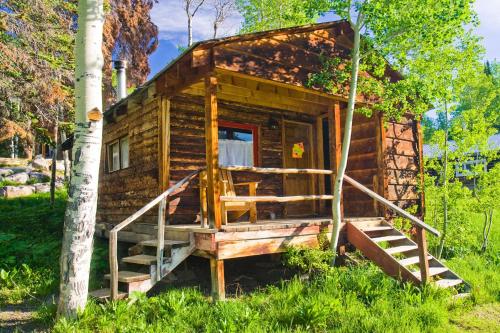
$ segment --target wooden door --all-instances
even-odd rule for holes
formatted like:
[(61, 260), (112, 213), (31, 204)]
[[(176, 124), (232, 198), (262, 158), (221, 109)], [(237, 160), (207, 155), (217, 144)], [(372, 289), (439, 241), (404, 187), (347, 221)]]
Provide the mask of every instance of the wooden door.
[[(284, 121), (283, 140), (284, 164), (284, 168), (297, 168), (302, 169), (309, 168), (313, 168), (312, 131), (312, 124), (288, 121)], [(312, 175), (296, 174), (286, 174), (284, 180), (284, 191), (286, 196), (297, 195), (306, 195), (313, 194), (314, 192)], [(314, 209), (315, 205), (314, 201), (301, 201), (299, 202), (287, 203), (285, 207), (285, 216), (304, 216), (314, 214)]]

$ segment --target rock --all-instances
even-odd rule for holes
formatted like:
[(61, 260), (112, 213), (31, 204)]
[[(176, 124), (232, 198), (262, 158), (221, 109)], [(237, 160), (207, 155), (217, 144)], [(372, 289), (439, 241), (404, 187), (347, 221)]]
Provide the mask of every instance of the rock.
[(39, 156), (37, 156), (32, 162), (31, 164), (33, 168), (38, 169), (44, 170), (48, 170), (50, 169), (51, 161), (50, 159), (45, 159)]
[(5, 177), (13, 174), (15, 172), (12, 169), (8, 168), (0, 168), (0, 177)]
[(50, 181), (50, 175), (44, 174), (46, 173), (36, 172), (31, 172), (29, 175), (30, 180), (33, 180), (38, 183), (46, 182)]
[(29, 176), (27, 172), (22, 172), (14, 174), (13, 174), (9, 176), (5, 177), (5, 180), (9, 180), (10, 181), (19, 183), (24, 184), (29, 180)]
[(36, 189), (32, 186), (6, 186), (2, 188), (0, 188), (0, 197), (11, 198), (20, 197), (30, 195), (34, 193)]
[(37, 193), (45, 193), (50, 192), (50, 184), (48, 183), (39, 183), (34, 185), (35, 191)]
[(64, 160), (58, 160), (56, 163), (56, 171), (64, 171)]

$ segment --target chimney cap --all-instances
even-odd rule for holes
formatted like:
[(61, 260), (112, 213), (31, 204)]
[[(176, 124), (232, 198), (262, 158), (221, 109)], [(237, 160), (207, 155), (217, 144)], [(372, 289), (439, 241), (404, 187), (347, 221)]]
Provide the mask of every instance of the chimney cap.
[(113, 61), (114, 65), (114, 68), (118, 70), (119, 69), (126, 69), (127, 67), (127, 61), (125, 60), (115, 60)]

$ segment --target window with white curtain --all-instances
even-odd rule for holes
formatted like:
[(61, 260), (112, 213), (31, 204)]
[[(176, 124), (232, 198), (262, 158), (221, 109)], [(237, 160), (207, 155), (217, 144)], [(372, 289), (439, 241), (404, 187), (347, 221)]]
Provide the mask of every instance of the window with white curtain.
[(225, 166), (231, 165), (246, 166), (254, 166), (254, 151), (255, 137), (254, 139), (255, 130), (249, 129), (229, 127), (219, 127), (218, 135), (219, 137), (219, 164)]

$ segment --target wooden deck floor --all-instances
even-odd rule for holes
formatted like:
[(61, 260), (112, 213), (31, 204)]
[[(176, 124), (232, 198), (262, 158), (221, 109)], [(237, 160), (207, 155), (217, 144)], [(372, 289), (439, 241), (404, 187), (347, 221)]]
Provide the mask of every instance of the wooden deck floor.
[(230, 223), (226, 225), (222, 225), (221, 229), (219, 230), (207, 228), (203, 228), (199, 225), (188, 224), (176, 225), (170, 225), (166, 226), (166, 230), (170, 231), (183, 232), (208, 233), (227, 232), (265, 231), (266, 230), (284, 229), (314, 226), (327, 226), (332, 223), (332, 219), (328, 217), (314, 217), (310, 218), (295, 218), (268, 220), (260, 220), (256, 223), (246, 222), (238, 222)]

